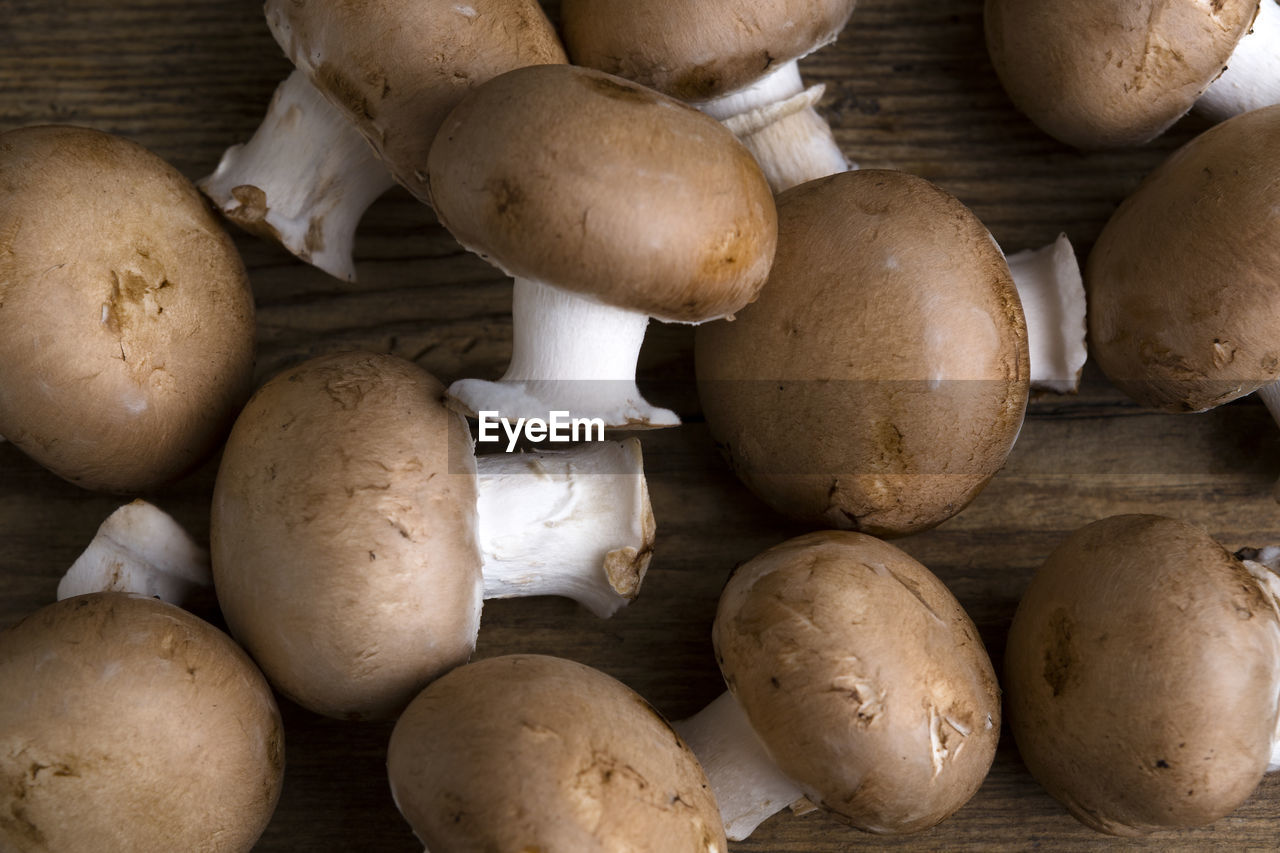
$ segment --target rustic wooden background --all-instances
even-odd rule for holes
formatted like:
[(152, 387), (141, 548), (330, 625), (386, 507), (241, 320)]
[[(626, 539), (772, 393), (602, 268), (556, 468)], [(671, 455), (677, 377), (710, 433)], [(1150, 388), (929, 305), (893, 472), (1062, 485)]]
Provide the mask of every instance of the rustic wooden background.
[[(1023, 434), (1006, 467), (969, 509), (937, 530), (899, 543), (944, 579), (976, 621), (998, 667), (1013, 608), (1036, 567), (1069, 530), (1118, 512), (1158, 512), (1203, 524), (1228, 547), (1280, 542), (1280, 513), (1270, 494), (1280, 468), (1280, 435), (1257, 402), (1247, 400), (1203, 416), (1169, 416), (1131, 404), (1091, 367), (1079, 396), (1033, 400)], [(1112, 210), (1149, 169), (1205, 125), (1193, 117), (1144, 150), (1085, 155), (1044, 137), (1011, 107), (988, 64), (983, 44), (980, 0), (863, 0), (840, 42), (801, 63), (807, 79), (828, 84), (822, 105), (845, 152), (867, 167), (906, 169), (933, 180), (971, 206), (1008, 251), (1043, 244), (1065, 229), (1083, 258)], [(77, 123), (128, 136), (165, 157), (194, 180), (211, 170), (225, 146), (249, 138), (287, 65), (267, 31), (258, 2), (241, 0), (0, 0), (0, 130), (33, 123)], [(642, 436), (660, 536), (642, 598), (612, 621), (600, 622), (563, 600), (529, 600), (486, 604), (478, 655), (523, 651), (564, 655), (598, 667), (632, 686), (673, 719), (691, 714), (722, 690), (708, 638), (717, 595), (732, 566), (800, 530), (774, 516), (740, 487), (713, 450), (692, 390), (691, 333), (685, 328), (652, 327), (641, 371), (653, 402), (677, 407), (687, 425)], [(415, 360), (446, 382), (466, 375), (497, 376), (510, 350), (509, 282), (458, 248), (427, 209), (397, 190), (373, 206), (357, 243), (359, 284), (345, 285), (248, 236), (237, 234), (258, 297), (259, 381), (308, 356), (353, 346), (393, 352)], [(1277, 847), (1280, 781), (1271, 779), (1237, 813), (1203, 829), (1121, 843), (1087, 831), (1042, 791), (1023, 767), (1007, 733), (989, 778), (974, 800), (950, 820), (920, 836), (880, 839), (851, 830), (821, 815), (775, 817), (734, 851), (835, 851), (863, 845), (916, 849), (1089, 849), (1119, 845), (1161, 850)], [(285, 703), (288, 770), (282, 801), (259, 851), (419, 851), (388, 795), (383, 763), (389, 726), (329, 722)], [(0, 445), (0, 627), (53, 600), (57, 580), (120, 498), (83, 492), (47, 474), (8, 445)], [(214, 463), (151, 498), (204, 538)]]

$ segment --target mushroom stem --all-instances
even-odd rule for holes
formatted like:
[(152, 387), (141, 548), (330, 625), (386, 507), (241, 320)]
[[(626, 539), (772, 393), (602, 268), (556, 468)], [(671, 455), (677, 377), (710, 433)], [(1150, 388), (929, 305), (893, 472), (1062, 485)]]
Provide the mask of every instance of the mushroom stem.
[(799, 786), (782, 773), (755, 732), (742, 706), (730, 692), (726, 691), (694, 716), (673, 725), (703, 766), (720, 809), (728, 840), (743, 841), (767, 818), (806, 797)]
[(655, 427), (679, 425), (680, 421), (673, 411), (652, 407), (642, 396), (633, 378), (649, 317), (642, 313), (608, 305), (537, 281), (516, 277), (513, 298), (513, 353), (506, 374), (496, 382), (473, 379), (459, 380), (449, 387), (449, 396), (472, 415), (491, 410), (512, 421), (522, 418), (546, 418), (553, 412), (562, 411), (576, 418), (601, 418), (607, 427)]
[[(1264, 589), (1268, 599), (1280, 619), (1280, 571), (1280, 547), (1268, 546), (1260, 549), (1248, 548), (1237, 551), (1236, 556)], [(1277, 719), (1276, 727), (1272, 737), (1272, 746), (1267, 769), (1268, 773), (1280, 771), (1280, 719)], [(1277, 697), (1277, 706), (1280, 707), (1280, 697)]]
[(1030, 356), (1031, 388), (1064, 394), (1077, 392), (1086, 357), (1086, 298), (1079, 264), (1067, 236), (1062, 233), (1054, 242), (1037, 250), (1027, 250), (1010, 255), (1007, 259), (1026, 318)]
[(479, 536), (485, 599), (540, 595), (569, 596), (604, 619), (637, 596), (651, 557), (655, 528), (639, 443), (635, 438), (620, 442), (606, 442), (558, 452), (478, 455), (477, 459)]
[(198, 183), (201, 189), (228, 218), (250, 232), (277, 241), (297, 257), (338, 278), (354, 281), (356, 277), (352, 255), (356, 229), (364, 212), (375, 199), (395, 184), (391, 174), (356, 127), (311, 84), (304, 72), (295, 70), (276, 90), (264, 120), (248, 143), (231, 146), (224, 154), (216, 170)]
[(93, 540), (60, 581), (57, 590), (57, 600), (94, 592), (129, 592), (156, 598), (189, 609), (191, 604), (213, 587), (208, 551), (200, 547), (173, 518), (153, 505), (141, 500), (135, 500), (112, 513), (99, 528)]
[(1215, 121), (1222, 121), (1245, 112), (1280, 103), (1280, 0), (1262, 0), (1258, 14), (1249, 33), (1241, 39), (1228, 61), (1227, 67), (1199, 98), (1195, 106), (1200, 113)]
[(842, 153), (827, 122), (814, 108), (825, 90), (823, 85), (804, 88), (795, 60), (782, 65), (750, 86), (709, 101), (694, 103), (695, 107), (723, 123), (756, 158), (775, 193), (814, 179), (856, 168)]

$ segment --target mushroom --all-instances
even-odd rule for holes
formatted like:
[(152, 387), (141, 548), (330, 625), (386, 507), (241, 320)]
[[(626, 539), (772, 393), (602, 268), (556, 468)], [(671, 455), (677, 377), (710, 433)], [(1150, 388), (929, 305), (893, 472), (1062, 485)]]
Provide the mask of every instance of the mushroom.
[(740, 0), (655, 2), (643, 0), (563, 0), (561, 16), (566, 46), (574, 63), (592, 67), (633, 80), (690, 103), (727, 125), (759, 161), (773, 188), (778, 192), (800, 183), (850, 168), (826, 121), (814, 108), (825, 90), (822, 85), (804, 88), (796, 61), (835, 40), (853, 12), (855, 0), (789, 0), (773, 3)]
[(395, 716), (427, 682), (467, 660), (475, 645), (482, 596), (565, 594), (604, 618), (636, 596), (649, 561), (655, 529), (637, 442), (606, 442), (571, 451), (475, 457), (465, 421), (443, 406), (444, 389), (432, 376), (402, 358), (364, 353), (342, 353), (312, 360), (274, 378), (254, 396), (233, 428), (215, 484), (210, 535), (216, 593), (229, 626), (281, 692), (315, 712), (352, 719)]
[(839, 174), (794, 188), (779, 197), (779, 244), (771, 276), (759, 299), (733, 321), (700, 328), (696, 342), (698, 387), (709, 428), (737, 473), (751, 490), (777, 510), (813, 525), (858, 529), (881, 536), (903, 535), (935, 526), (965, 507), (1003, 464), (1021, 428), (1028, 392), (1027, 326), (1005, 260), (983, 225), (956, 199), (923, 180), (900, 172), (866, 170)]
[(470, 850), (671, 853), (725, 853), (727, 847), (716, 804), (702, 770), (684, 742), (645, 700), (615, 679), (580, 663), (540, 655), (507, 655), (470, 664), (445, 675), (416, 697), (397, 722), (388, 745), (388, 774), (395, 803), (429, 851)]
[(0, 634), (0, 681), (6, 692), (0, 707), (0, 849), (14, 853), (173, 853), (177, 851), (248, 853), (272, 816), (281, 788), (284, 764), (282, 723), (268, 684), (246, 655), (220, 631), (178, 608), (152, 599), (119, 593), (99, 593), (71, 598), (46, 607)]
[(1136, 0), (987, 0), (985, 8), (986, 41), (995, 70), (1014, 104), (1045, 132), (1077, 148), (1091, 149), (1140, 145), (1158, 136), (1194, 106), (1215, 122), (1280, 101), (1280, 4), (1275, 0), (1216, 0), (1212, 3)]
[(1277, 730), (1280, 701), (1280, 580), (1268, 566), (1232, 556), (1199, 527), (1159, 516), (1125, 515), (1103, 519), (1075, 532), (1049, 556), (1023, 597), (1010, 628), (1004, 668), (1009, 718), (1020, 752), (1035, 778), (1082, 822), (1104, 833), (1127, 835), (1210, 823), (1232, 812), (1253, 792), (1269, 765), (1280, 766), (1280, 734)]
[(1277, 318), (1280, 311), (1280, 258), (1273, 240), (1280, 205), (1280, 105), (1245, 114), (1215, 126), (1187, 144), (1153, 172), (1117, 210), (1100, 235), (1086, 266), (1090, 310), (1090, 339), (1099, 364), (1113, 382), (1140, 403), (1171, 411), (1204, 411), (1257, 390), (1275, 417), (1280, 417), (1280, 345), (1277, 341)]
[(979, 788), (992, 762), (999, 736), (1000, 696), (993, 669), (972, 622), (943, 584), (923, 566), (892, 545), (859, 533), (825, 530), (796, 538), (769, 549), (736, 569), (721, 595), (712, 637), (728, 691), (696, 716), (675, 725), (705, 768), (731, 840), (742, 840), (773, 813), (804, 798), (854, 827), (880, 834), (915, 832), (933, 826), (960, 808)]
[(467, 412), (495, 411), (512, 420), (562, 410), (615, 427), (654, 427), (678, 424), (675, 413), (648, 405), (634, 383), (636, 361), (650, 316), (669, 322), (696, 323), (732, 315), (755, 297), (767, 276), (777, 236), (774, 203), (765, 179), (749, 153), (722, 126), (677, 101), (612, 75), (572, 66), (540, 66), (514, 70), (476, 89), (446, 120), (430, 153), (431, 194), (441, 221), (460, 242), (515, 277), (512, 363), (498, 383), (469, 379), (453, 383), (448, 393)]
[(250, 231), (276, 240), (292, 253), (336, 277), (354, 281), (356, 275), (351, 255), (357, 223), (369, 205), (397, 181), (428, 204), (426, 164), (430, 143), (446, 114), (471, 88), (504, 71), (523, 65), (566, 62), (562, 46), (536, 0), (470, 0), (466, 4), (385, 0), (339, 3), (298, 0), (268, 0), (264, 11), (273, 34), (297, 69), (277, 90), (264, 121), (248, 144), (230, 147), (215, 172), (201, 182), (201, 187), (227, 216)]
[(53, 473), (85, 488), (118, 492), (142, 492), (176, 479), (213, 452), (250, 388), (253, 352), (253, 302), (244, 266), (233, 244), (190, 183), (172, 167), (133, 142), (84, 128), (46, 125), (0, 133), (0, 434)]
[(93, 540), (60, 581), (57, 590), (57, 600), (94, 592), (128, 592), (160, 599), (171, 604), (187, 608), (213, 589), (208, 551), (196, 544), (185, 530), (168, 514), (146, 501), (136, 500), (112, 513), (99, 528)]

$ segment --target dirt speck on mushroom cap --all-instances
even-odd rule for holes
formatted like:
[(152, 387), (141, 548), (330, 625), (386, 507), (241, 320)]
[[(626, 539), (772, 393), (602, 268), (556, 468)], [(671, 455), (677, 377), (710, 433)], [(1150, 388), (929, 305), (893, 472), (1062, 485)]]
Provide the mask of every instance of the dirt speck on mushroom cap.
[(251, 849), (273, 813), (281, 788), (284, 765), (283, 730), (268, 684), (246, 655), (221, 632), (174, 606), (115, 592), (74, 597), (44, 608), (0, 635), (0, 680), (7, 692), (0, 706), (0, 849), (86, 853), (108, 850), (167, 853), (177, 850), (244, 853)]
[(1050, 555), (1023, 597), (1011, 627), (1004, 663), (1009, 719), (1020, 753), (1037, 780), (1081, 821), (1100, 831), (1123, 835), (1207, 824), (1233, 811), (1254, 791), (1268, 765), (1280, 691), (1280, 615), (1250, 572), (1201, 528), (1158, 516), (1129, 515), (1106, 518), (1074, 533)]
[(1280, 222), (1280, 105), (1241, 114), (1196, 137), (1157, 168), (1119, 208), (1105, 227), (1085, 266), (1091, 352), (1111, 380), (1142, 404), (1173, 411), (1199, 411), (1220, 405), (1280, 378), (1280, 253), (1275, 236)]
[(253, 356), (253, 301), (243, 263), (230, 239), (189, 182), (167, 163), (131, 141), (83, 128), (45, 125), (0, 134), (0, 433), (58, 475), (87, 488), (131, 492), (154, 488), (179, 476), (205, 458), (224, 434), (236, 408), (248, 394)]
[(757, 556), (734, 572), (722, 595), (712, 633), (725, 679), (776, 763), (812, 800), (860, 829), (881, 833), (912, 832), (934, 825), (965, 804), (982, 783), (993, 759), (1000, 728), (1000, 694), (992, 666), (972, 621), (944, 585), (923, 566), (892, 545), (859, 533), (824, 531), (789, 540)]
[(587, 853), (628, 850), (640, 853), (723, 853), (727, 848), (718, 810), (704, 773), (681, 739), (645, 701), (618, 681), (577, 662), (537, 655), (511, 655), (472, 663), (439, 679), (416, 698), (397, 723), (388, 751), (388, 772), (398, 806), (429, 849), (560, 850)]

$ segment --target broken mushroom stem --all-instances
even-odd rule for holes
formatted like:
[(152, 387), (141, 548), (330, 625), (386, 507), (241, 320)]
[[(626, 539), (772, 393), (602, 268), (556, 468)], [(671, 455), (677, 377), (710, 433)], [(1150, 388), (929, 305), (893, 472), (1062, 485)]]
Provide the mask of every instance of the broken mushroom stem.
[[(1258, 582), (1266, 594), (1273, 608), (1280, 615), (1280, 561), (1280, 546), (1268, 546), (1261, 548), (1245, 548), (1237, 551), (1235, 555)], [(1280, 771), (1280, 719), (1278, 719), (1272, 741), (1272, 748), (1267, 769), (1268, 773)], [(1280, 706), (1280, 697), (1276, 702)]]
[(720, 809), (728, 840), (739, 841), (748, 838), (759, 825), (774, 814), (805, 799), (805, 792), (779, 769), (753, 728), (743, 708), (731, 692), (726, 691), (697, 714), (673, 725), (702, 765)]
[(464, 379), (451, 384), (448, 395), (470, 414), (493, 411), (510, 420), (532, 417), (546, 418), (552, 411), (564, 411), (576, 418), (601, 418), (606, 426), (654, 427), (679, 425), (679, 417), (670, 410), (652, 406), (643, 397), (634, 380), (639, 353), (650, 318), (643, 312), (607, 305), (597, 300), (529, 279), (516, 277), (513, 298), (513, 353), (507, 370), (499, 381)]
[(249, 142), (228, 148), (214, 172), (198, 184), (228, 218), (250, 232), (278, 241), (292, 254), (338, 278), (353, 282), (356, 277), (352, 254), (357, 226), (367, 207), (395, 183), (387, 168), (353, 123), (316, 89), (304, 72), (295, 70), (276, 90), (264, 120)]
[(1280, 103), (1280, 3), (1275, 0), (1262, 0), (1251, 30), (1239, 41), (1223, 72), (1196, 101), (1195, 109), (1213, 121), (1220, 122), (1245, 112)]
[(639, 441), (630, 439), (620, 442), (608, 442), (555, 452), (480, 455), (477, 459), (479, 536), (485, 599), (540, 595), (571, 597), (602, 619), (610, 616), (637, 596), (651, 557), (655, 530)]
[(804, 88), (796, 61), (787, 62), (746, 88), (706, 101), (693, 103), (695, 107), (724, 124), (756, 158), (774, 191), (780, 192), (807, 181), (856, 168), (842, 153), (827, 122), (814, 108), (826, 88), (822, 84)]
[(1022, 251), (1008, 256), (1007, 261), (1025, 314), (1028, 330), (1031, 388), (1063, 394), (1077, 392), (1086, 357), (1086, 301), (1081, 270), (1067, 235), (1061, 233), (1057, 240), (1039, 249)]
[(93, 540), (62, 578), (57, 589), (57, 600), (95, 592), (126, 592), (157, 598), (190, 611), (195, 603), (211, 598), (212, 582), (209, 556), (171, 516), (153, 505), (141, 500), (135, 500), (112, 513), (100, 526)]

